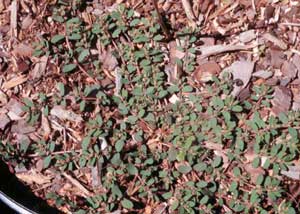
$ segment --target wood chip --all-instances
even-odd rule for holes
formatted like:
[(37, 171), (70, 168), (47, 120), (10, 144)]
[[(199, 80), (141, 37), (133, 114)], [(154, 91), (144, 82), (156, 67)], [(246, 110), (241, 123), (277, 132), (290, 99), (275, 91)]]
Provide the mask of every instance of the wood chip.
[(11, 11), (10, 19), (11, 35), (16, 38), (17, 36), (17, 1), (15, 0), (13, 0), (10, 6), (10, 13)]
[(51, 182), (51, 177), (44, 175), (33, 170), (31, 170), (24, 173), (17, 173), (16, 176), (19, 179), (27, 184), (33, 185), (31, 184), (43, 185)]
[(255, 30), (247, 30), (249, 31), (242, 32), (239, 36), (239, 38), (240, 42), (245, 43), (247, 43), (255, 39), (256, 37)]
[(7, 97), (6, 93), (4, 93), (1, 89), (0, 92), (0, 106), (2, 106), (6, 104), (7, 104), (8, 100), (8, 95)]
[(285, 54), (281, 51), (280, 50), (270, 49), (268, 53), (270, 54), (271, 62), (270, 62), (274, 69), (275, 68), (280, 69), (283, 63), (286, 59), (286, 58)]
[(201, 52), (201, 58), (205, 58), (210, 56), (228, 52), (244, 50), (246, 50), (254, 48), (257, 45), (250, 44), (252, 45), (222, 45), (206, 46), (202, 46), (197, 48), (197, 50)]
[(195, 25), (196, 25), (197, 19), (193, 11), (191, 4), (189, 0), (182, 0), (182, 3), (183, 7), (188, 19)]
[(288, 48), (287, 44), (283, 41), (279, 39), (275, 36), (269, 33), (265, 33), (264, 35), (263, 33), (263, 38), (271, 42), (275, 45), (282, 49), (282, 50), (286, 50)]
[(291, 62), (285, 61), (282, 66), (281, 71), (284, 78), (294, 79), (297, 75), (298, 74), (298, 70), (296, 66)]
[(14, 78), (4, 83), (2, 87), (5, 89), (9, 89), (15, 87), (24, 83), (28, 80), (28, 77), (24, 76), (26, 75), (22, 75), (20, 76), (14, 77)]
[(62, 106), (55, 106), (51, 109), (50, 114), (50, 115), (55, 116), (62, 120), (69, 120), (75, 122), (79, 122), (83, 121), (82, 117), (80, 115), (76, 114), (73, 112), (69, 110), (64, 109)]
[(22, 20), (21, 28), (24, 30), (28, 28), (29, 28), (29, 27), (33, 22), (33, 17), (32, 19), (31, 15), (27, 15), (23, 21)]
[(51, 129), (50, 124), (47, 117), (43, 114), (42, 113), (41, 120), (41, 126), (43, 130), (44, 131), (43, 136), (45, 140), (49, 138), (49, 136), (51, 133)]
[(71, 176), (64, 172), (62, 173), (64, 177), (65, 177), (76, 187), (81, 191), (82, 191), (83, 194), (88, 197), (92, 195), (92, 193), (82, 185), (79, 181), (75, 179)]
[(282, 170), (281, 173), (281, 174), (286, 176), (292, 179), (296, 180), (300, 180), (300, 166), (288, 166), (288, 170), (286, 171)]
[(253, 74), (254, 77), (262, 78), (263, 79), (267, 79), (273, 76), (273, 72), (264, 70), (260, 70), (254, 73)]
[(10, 100), (5, 106), (5, 107), (9, 112), (7, 114), (10, 118), (12, 120), (16, 120), (21, 119), (21, 117), (24, 113), (23, 108), (22, 110), (23, 104), (19, 102), (15, 99), (10, 99)]
[(45, 72), (47, 65), (48, 60), (48, 56), (44, 56), (39, 59), (39, 60), (35, 65), (33, 70), (32, 70), (30, 74), (31, 78), (37, 80), (41, 78), (45, 73)]
[(5, 8), (4, 0), (0, 0), (0, 14)]
[(18, 44), (14, 49), (13, 52), (16, 56), (23, 57), (31, 57), (34, 50), (31, 46), (23, 43)]

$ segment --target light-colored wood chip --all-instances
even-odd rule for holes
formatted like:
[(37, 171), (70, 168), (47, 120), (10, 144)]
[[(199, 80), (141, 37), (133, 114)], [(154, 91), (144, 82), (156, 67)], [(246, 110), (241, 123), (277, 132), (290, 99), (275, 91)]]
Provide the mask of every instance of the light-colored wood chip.
[(10, 18), (11, 34), (13, 37), (17, 37), (17, 1), (15, 0), (13, 0), (10, 7), (10, 11), (11, 13)]
[(194, 13), (191, 5), (190, 0), (182, 0), (182, 3), (183, 7), (188, 19), (194, 24), (196, 25), (197, 19)]
[(283, 50), (286, 50), (288, 47), (288, 45), (283, 41), (279, 39), (275, 36), (269, 33), (265, 33), (263, 36), (263, 38), (271, 42)]
[(19, 85), (22, 84), (28, 80), (28, 77), (27, 77), (23, 75), (15, 77), (14, 78), (8, 81), (3, 84), (2, 88), (7, 89), (9, 89)]
[(201, 52), (201, 58), (205, 58), (210, 56), (219, 54), (228, 52), (235, 51), (248, 50), (253, 48), (257, 45), (254, 44), (250, 44), (252, 45), (219, 45), (207, 46), (203, 46), (196, 49)]

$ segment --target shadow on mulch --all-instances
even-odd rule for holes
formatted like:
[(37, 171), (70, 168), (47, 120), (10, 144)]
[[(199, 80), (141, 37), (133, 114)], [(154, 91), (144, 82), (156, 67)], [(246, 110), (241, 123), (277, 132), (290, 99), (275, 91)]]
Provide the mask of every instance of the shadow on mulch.
[[(10, 173), (10, 172), (7, 166), (4, 162), (0, 160), (0, 190), (13, 199), (17, 202), (21, 204), (29, 209), (34, 211), (38, 213), (47, 214), (60, 214), (61, 212), (56, 209), (49, 206), (46, 202), (39, 198), (34, 195), (27, 186), (26, 186), (17, 179), (17, 177)], [(1, 213), (9, 214), (13, 213), (15, 214), (16, 212), (11, 210), (4, 204), (0, 201), (0, 207)]]

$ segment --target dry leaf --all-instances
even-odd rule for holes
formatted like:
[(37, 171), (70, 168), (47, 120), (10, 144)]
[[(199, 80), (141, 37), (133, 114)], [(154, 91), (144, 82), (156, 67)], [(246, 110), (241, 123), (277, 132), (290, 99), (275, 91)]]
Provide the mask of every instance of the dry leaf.
[(9, 111), (7, 114), (11, 119), (12, 120), (17, 120), (21, 118), (21, 117), (24, 113), (23, 108), (22, 110), (23, 105), (24, 104), (22, 104), (15, 99), (10, 99), (10, 101), (6, 104), (5, 108)]
[(116, 58), (111, 52), (107, 51), (100, 56), (99, 57), (101, 61), (102, 65), (102, 68), (108, 70), (108, 71), (112, 71), (117, 67), (118, 63), (117, 59)]
[(18, 120), (15, 125), (14, 123), (11, 128), (11, 132), (21, 134), (28, 134), (36, 131), (36, 128), (28, 124), (26, 120), (22, 119), (23, 120)]
[(251, 78), (254, 67), (254, 63), (253, 62), (245, 61), (236, 61), (230, 66), (224, 70), (224, 72), (228, 72), (232, 74), (233, 75), (233, 79), (236, 83), (235, 85), (234, 83), (234, 88), (231, 94), (234, 96), (237, 96), (240, 92), (243, 89), (247, 86)]
[(170, 41), (168, 45), (169, 47), (169, 51), (170, 63), (172, 64), (176, 64), (176, 59), (183, 59), (185, 57), (185, 53), (183, 51), (179, 50), (178, 50), (176, 41), (171, 41), (171, 43)]
[(155, 209), (153, 213), (154, 214), (161, 214), (165, 213), (165, 211), (167, 207), (168, 206), (166, 202), (159, 204)]
[(294, 54), (294, 56), (292, 58), (292, 62), (296, 67), (298, 70), (299, 73), (300, 69), (300, 56), (298, 54)]
[(196, 69), (192, 75), (193, 79), (199, 82), (206, 82), (211, 81), (213, 76), (217, 76), (221, 71), (221, 67), (215, 62), (214, 61), (210, 61), (199, 65)]
[(272, 111), (275, 115), (279, 115), (281, 113), (286, 113), (290, 108), (291, 107), (292, 95), (291, 90), (283, 86), (276, 86), (275, 89), (272, 102)]
[(288, 166), (288, 171), (281, 170), (281, 174), (286, 176), (292, 179), (296, 180), (300, 180), (300, 166)]
[(22, 22), (21, 27), (22, 29), (26, 29), (33, 23), (33, 19), (32, 19), (31, 15), (27, 15)]
[(173, 104), (175, 104), (175, 103), (180, 101), (180, 98), (175, 94), (174, 94), (169, 98), (169, 102)]
[(255, 168), (253, 167), (251, 163), (247, 164), (244, 164), (244, 169), (251, 175), (250, 178), (252, 183), (255, 183), (259, 175), (264, 175), (265, 173), (265, 169), (264, 171), (261, 167)]
[(285, 61), (282, 66), (281, 71), (283, 75), (284, 78), (294, 79), (297, 75), (298, 74), (298, 70), (294, 64), (290, 62), (286, 61)]
[(0, 114), (0, 130), (4, 130), (5, 128), (10, 122), (11, 121), (9, 117), (5, 114)]

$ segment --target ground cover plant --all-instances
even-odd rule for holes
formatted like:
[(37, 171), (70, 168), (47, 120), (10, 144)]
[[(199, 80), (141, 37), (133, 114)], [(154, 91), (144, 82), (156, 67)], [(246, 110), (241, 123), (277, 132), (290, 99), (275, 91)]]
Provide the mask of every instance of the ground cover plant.
[(64, 213), (189, 213), (285, 213), (290, 214), (299, 212), (299, 129), (300, 125), (298, 75), (300, 69), (298, 45), (299, 15), (300, 4), (292, 1), (260, 1), (256, 3), (223, 1), (198, 1), (158, 2), (119, 1), (113, 5), (108, 1), (48, 1), (34, 2), (22, 1), (18, 6), (14, 0), (2, 2), (1, 50), (0, 127), (1, 131), (0, 156), (9, 166), (19, 179), (31, 187), (34, 193)]

